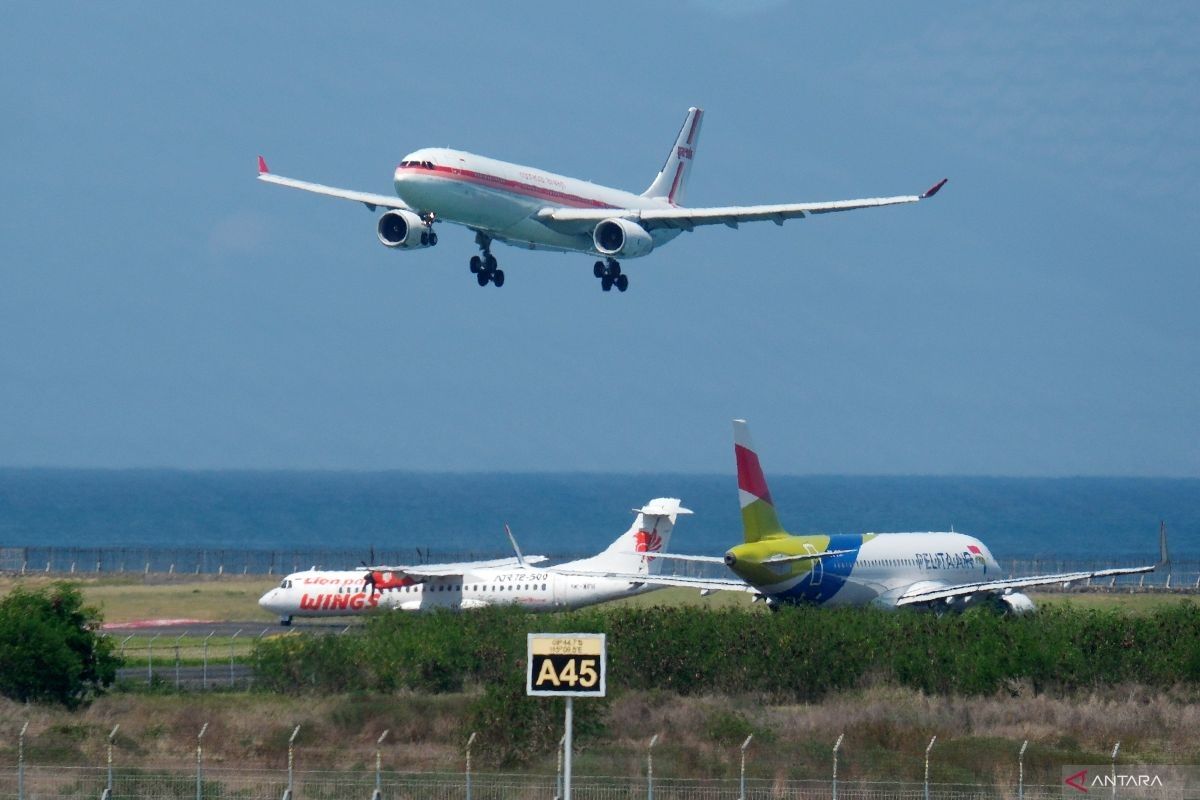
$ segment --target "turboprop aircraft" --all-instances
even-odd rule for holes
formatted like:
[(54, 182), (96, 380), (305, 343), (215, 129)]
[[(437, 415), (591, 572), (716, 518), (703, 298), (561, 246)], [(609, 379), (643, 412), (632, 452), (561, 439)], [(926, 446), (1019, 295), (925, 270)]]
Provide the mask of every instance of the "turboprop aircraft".
[(697, 587), (704, 591), (727, 589), (751, 591), (775, 608), (780, 604), (874, 605), (890, 609), (908, 607), (938, 610), (961, 610), (971, 605), (987, 604), (1000, 611), (1023, 614), (1035, 610), (1032, 600), (1017, 589), (1044, 585), (1067, 584), (1085, 579), (1151, 572), (1155, 566), (1108, 569), (1013, 578), (1002, 577), (1000, 567), (985, 544), (975, 537), (955, 532), (938, 532), (790, 535), (780, 525), (767, 483), (745, 420), (734, 420), (734, 447), (745, 541), (729, 549), (723, 557), (658, 553), (658, 559), (723, 563), (742, 580), (655, 576), (648, 580), (665, 585)]
[(345, 189), (272, 174), (261, 154), (258, 159), (258, 178), (265, 182), (362, 203), (370, 210), (387, 209), (377, 221), (377, 236), (382, 245), (399, 250), (425, 249), (439, 243), (433, 224), (444, 220), (473, 230), (480, 254), (470, 258), (469, 266), (479, 285), (503, 286), (505, 276), (491, 250), (493, 241), (530, 249), (599, 255), (592, 272), (604, 291), (626, 291), (629, 281), (618, 260), (642, 257), (696, 226), (722, 224), (736, 229), (741, 222), (771, 221), (778, 225), (810, 215), (917, 202), (933, 196), (947, 182), (944, 178), (922, 194), (837, 201), (746, 206), (688, 207), (683, 205), (689, 173), (697, 147), (704, 111), (693, 107), (689, 111), (661, 170), (644, 193), (636, 194), (536, 169), (447, 148), (423, 148), (404, 156), (392, 175), (396, 197)]
[[(673, 498), (656, 498), (637, 510), (634, 524), (605, 550), (593, 557), (548, 567), (534, 566), (548, 559), (541, 556), (523, 556), (509, 532), (517, 556), (499, 560), (400, 566), (375, 566), (339, 571), (312, 570), (290, 574), (258, 600), (261, 607), (280, 616), (281, 625), (289, 625), (294, 617), (354, 616), (376, 609), (423, 611), (434, 609), (471, 609), (511, 603), (537, 612), (581, 607), (663, 588), (645, 581), (662, 568), (654, 555), (668, 544), (677, 516), (692, 513)], [(584, 572), (610, 571), (622, 575), (616, 579), (573, 574), (576, 570)]]

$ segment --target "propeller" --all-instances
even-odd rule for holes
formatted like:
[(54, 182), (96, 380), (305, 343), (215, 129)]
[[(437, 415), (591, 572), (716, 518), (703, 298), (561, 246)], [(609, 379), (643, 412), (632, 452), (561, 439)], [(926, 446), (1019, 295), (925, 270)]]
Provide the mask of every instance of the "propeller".
[(368, 585), (370, 588), (371, 595), (379, 591), (379, 590), (376, 584), (376, 578), (374, 570), (363, 561), (362, 564), (366, 570), (364, 577), (364, 581), (362, 591), (366, 592)]

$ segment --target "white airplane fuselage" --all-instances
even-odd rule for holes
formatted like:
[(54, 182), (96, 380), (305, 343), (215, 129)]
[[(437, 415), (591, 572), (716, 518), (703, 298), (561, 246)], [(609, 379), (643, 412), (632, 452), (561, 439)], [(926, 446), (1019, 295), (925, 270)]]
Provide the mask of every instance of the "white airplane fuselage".
[[(557, 231), (540, 222), (536, 214), (545, 207), (565, 207), (595, 209), (628, 209), (671, 208), (672, 204), (664, 198), (651, 198), (530, 167), (497, 160), (462, 151), (440, 148), (425, 148), (406, 155), (393, 174), (396, 195), (413, 209), (484, 232), (491, 238), (513, 245), (531, 249), (598, 254), (590, 229), (574, 234)], [(660, 228), (649, 231), (656, 247), (675, 238), (681, 231), (676, 228)]]
[(374, 590), (365, 582), (366, 570), (325, 571), (320, 570), (292, 573), (259, 600), (260, 607), (284, 618), (293, 616), (314, 617), (358, 615), (377, 609), (424, 611), (437, 609), (464, 610), (497, 605), (518, 605), (533, 611), (550, 611), (576, 608), (639, 594), (661, 588), (627, 580), (562, 575), (551, 570), (530, 568), (485, 569), (443, 578), (433, 578), (420, 582), (407, 578), (392, 579), (387, 572)]

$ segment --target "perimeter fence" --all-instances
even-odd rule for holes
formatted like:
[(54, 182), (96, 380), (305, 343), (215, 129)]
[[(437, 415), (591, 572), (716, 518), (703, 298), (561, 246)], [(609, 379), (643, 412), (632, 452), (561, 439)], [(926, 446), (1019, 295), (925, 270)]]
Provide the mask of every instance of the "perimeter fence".
[[(160, 800), (164, 798), (238, 798), (242, 800), (333, 800), (392, 800), (559, 800), (563, 795), (561, 778), (551, 775), (476, 773), (468, 780), (464, 774), (424, 773), (317, 771), (294, 770), (290, 778), (286, 770), (210, 768), (201, 765), (199, 771), (113, 769), (111, 777), (105, 768), (25, 766), (22, 771), (11, 767), (0, 770), (0, 799), (43, 800), (50, 798), (104, 798), (108, 800)], [(675, 779), (617, 776), (574, 776), (571, 791), (573, 800), (824, 800), (1061, 800), (1063, 794), (1059, 785), (973, 784), (876, 781), (786, 780), (747, 778), (743, 784), (737, 779)], [(1154, 796), (1163, 800), (1193, 800), (1182, 790), (1167, 790)]]
[[(332, 549), (279, 550), (176, 548), (100, 548), (15, 546), (0, 548), (0, 573), (67, 575), (269, 575), (280, 576), (309, 569), (351, 569), (361, 564), (368, 555), (358, 550)], [(1186, 559), (1162, 565), (1155, 572), (1090, 581), (1081, 588), (1200, 591), (1200, 560)], [(1154, 563), (1158, 558), (1129, 556), (1100, 559), (1066, 559), (1044, 556), (1034, 556), (999, 560), (1005, 577), (1099, 570), (1114, 567), (1136, 567)], [(371, 553), (376, 564), (415, 565), (438, 562), (460, 562), (511, 557), (512, 552), (492, 550), (466, 551), (444, 551), (431, 548), (415, 548), (407, 550), (387, 550)], [(722, 577), (728, 575), (724, 565), (698, 562), (680, 562), (671, 566), (676, 575)], [(546, 553), (549, 564), (589, 557), (595, 553)], [(1038, 591), (1054, 591), (1054, 587), (1041, 587)]]

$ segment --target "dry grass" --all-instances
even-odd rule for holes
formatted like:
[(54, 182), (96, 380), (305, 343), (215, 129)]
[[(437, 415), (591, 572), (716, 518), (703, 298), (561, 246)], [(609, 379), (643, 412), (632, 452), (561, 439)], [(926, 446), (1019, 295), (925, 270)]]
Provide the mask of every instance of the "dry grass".
[[(1061, 764), (1103, 762), (1117, 739), (1128, 762), (1198, 763), (1200, 747), (1193, 734), (1200, 729), (1200, 695), (1195, 690), (1160, 693), (1137, 687), (1066, 698), (1035, 696), (1016, 687), (1011, 695), (982, 698), (936, 698), (915, 691), (879, 686), (808, 705), (767, 705), (753, 698), (683, 697), (661, 693), (627, 693), (609, 702), (601, 735), (580, 737), (579, 774), (643, 775), (646, 743), (655, 732), (663, 735), (656, 750), (655, 771), (664, 777), (731, 777), (737, 774), (737, 748), (747, 732), (755, 733), (747, 771), (752, 778), (823, 778), (828, 774), (831, 746), (839, 733), (846, 732), (839, 773), (848, 780), (880, 778), (920, 780), (925, 743), (937, 733), (933, 778), (939, 781), (1013, 781), (1016, 753), (1023, 738), (1032, 742), (1025, 761), (1029, 782), (1056, 782)], [(420, 695), (304, 697), (215, 693), (177, 696), (110, 695), (78, 713), (0, 701), (0, 760), (14, 757), (16, 732), (28, 718), (27, 758), (34, 764), (102, 764), (106, 733), (119, 721), (116, 759), (126, 766), (187, 768), (194, 754), (196, 732), (207, 722), (206, 757), (213, 765), (284, 768), (288, 735), (300, 723), (296, 761), (304, 769), (358, 769), (373, 765), (375, 741), (384, 728), (391, 732), (384, 746), (384, 764), (394, 770), (454, 771), (460, 769), (471, 695)], [(533, 769), (553, 772), (553, 755), (535, 758)]]

